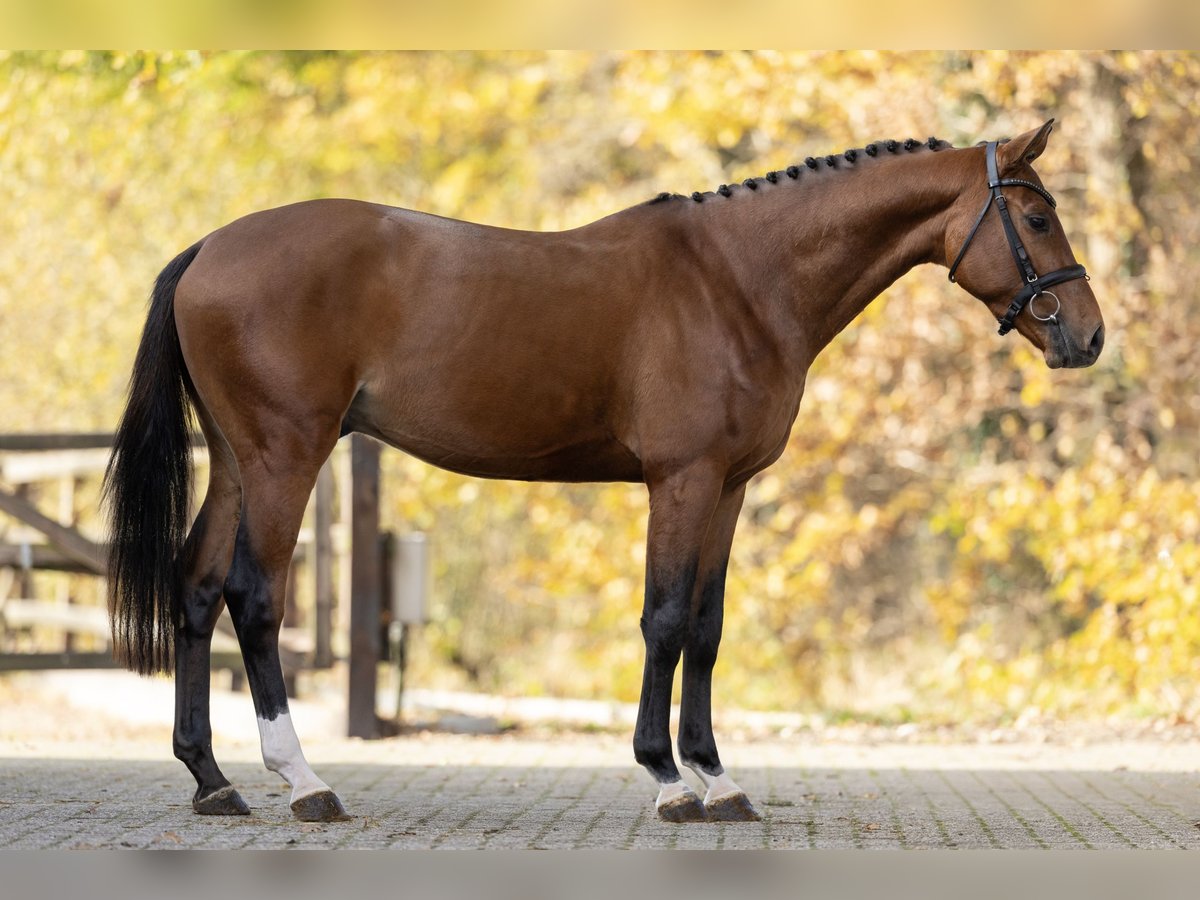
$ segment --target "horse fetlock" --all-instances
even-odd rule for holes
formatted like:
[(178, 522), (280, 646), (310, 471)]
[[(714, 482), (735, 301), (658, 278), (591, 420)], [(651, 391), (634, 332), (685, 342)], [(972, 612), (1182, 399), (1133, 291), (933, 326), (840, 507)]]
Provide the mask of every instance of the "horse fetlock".
[(645, 767), (659, 782), (675, 781), (679, 777), (674, 761), (670, 741), (657, 739), (645, 740), (638, 740), (635, 736), (634, 747), (634, 757), (637, 763)]
[(191, 736), (176, 732), (172, 739), (173, 755), (179, 760), (187, 764), (210, 757), (212, 753), (210, 736), (203, 740), (198, 740)]
[(715, 748), (713, 753), (709, 754), (701, 750), (693, 750), (687, 753), (681, 745), (680, 750), (680, 760), (683, 765), (692, 770), (706, 787), (715, 779), (724, 775), (724, 768), (716, 757)]

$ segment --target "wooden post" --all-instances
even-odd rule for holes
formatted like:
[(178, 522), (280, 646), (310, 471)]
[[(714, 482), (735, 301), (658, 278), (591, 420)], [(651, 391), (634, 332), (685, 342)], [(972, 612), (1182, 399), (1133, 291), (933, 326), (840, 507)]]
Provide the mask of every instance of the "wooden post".
[[(58, 503), (58, 521), (74, 529), (78, 524), (75, 499), (79, 478), (68, 476), (60, 479)], [(73, 591), (75, 580), (64, 577), (60, 579), (57, 598), (59, 602), (69, 605), (76, 603)], [(70, 653), (76, 649), (74, 636), (70, 631), (64, 633), (64, 653)]]
[(380, 618), (382, 602), (382, 568), (379, 533), (379, 466), (380, 444), (363, 435), (354, 434), (351, 441), (352, 473), (352, 530), (351, 563), (352, 574), (348, 708), (348, 733), (350, 737), (377, 738), (379, 734), (376, 706), (377, 666), (380, 656)]
[(298, 602), (298, 576), (303, 550), (303, 545), (297, 545), (295, 552), (289, 564), (288, 573), (285, 589), (284, 610), (281, 624), (285, 628), (298, 628), (303, 626), (303, 614)]
[(333, 465), (331, 460), (326, 460), (319, 473), (316, 485), (314, 520), (315, 622), (314, 668), (330, 668), (333, 663), (332, 641), (333, 613), (335, 603), (332, 531), (334, 491)]
[(339, 526), (335, 548), (338, 562), (337, 575), (337, 596), (343, 599), (335, 611), (334, 633), (349, 634), (351, 606), (348, 600), (352, 592), (351, 546), (353, 514), (353, 483), (351, 441), (335, 449), (334, 456), (339, 510), (337, 519)]
[[(16, 579), (17, 594), (18, 598), (29, 599), (36, 599), (35, 589), (35, 583), (32, 570), (22, 567)], [(16, 487), (14, 495), (23, 502), (28, 502), (31, 490), (31, 486), (27, 484), (21, 484)], [(12, 513), (0, 503), (0, 508), (12, 515)]]

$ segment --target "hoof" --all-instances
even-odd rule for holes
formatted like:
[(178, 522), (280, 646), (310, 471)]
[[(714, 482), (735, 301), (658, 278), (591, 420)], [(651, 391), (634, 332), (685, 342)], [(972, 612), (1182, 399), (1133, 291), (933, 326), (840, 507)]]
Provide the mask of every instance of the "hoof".
[(739, 793), (729, 794), (707, 802), (703, 805), (709, 820), (723, 822), (754, 822), (762, 820), (762, 816), (753, 806), (745, 794)]
[(664, 821), (672, 823), (687, 823), (704, 822), (708, 820), (705, 807), (697, 795), (689, 789), (673, 797), (656, 804), (656, 808), (659, 818)]
[(345, 821), (351, 819), (335, 794), (328, 790), (323, 790), (298, 799), (291, 803), (291, 809), (295, 817), (301, 821), (310, 822), (322, 822)]
[(249, 815), (251, 810), (234, 787), (227, 785), (202, 798), (198, 797), (194, 798), (192, 803), (194, 812), (201, 815), (218, 815), (222, 816), (241, 815)]

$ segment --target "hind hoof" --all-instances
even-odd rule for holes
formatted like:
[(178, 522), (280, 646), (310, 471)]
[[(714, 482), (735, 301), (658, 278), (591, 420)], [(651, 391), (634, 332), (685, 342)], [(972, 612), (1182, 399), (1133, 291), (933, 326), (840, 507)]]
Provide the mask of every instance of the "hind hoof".
[(756, 822), (762, 820), (762, 816), (753, 806), (745, 794), (740, 792), (726, 795), (705, 803), (704, 807), (710, 821), (729, 822)]
[(332, 791), (325, 790), (297, 799), (291, 803), (291, 809), (295, 817), (301, 821), (310, 822), (323, 822), (346, 821), (352, 818), (346, 812), (340, 801)]
[(691, 789), (683, 785), (681, 790), (672, 784), (662, 791), (656, 805), (657, 814), (662, 821), (673, 823), (691, 823), (707, 821), (706, 809), (700, 799)]
[(227, 785), (202, 798), (197, 797), (192, 800), (193, 809), (196, 814), (220, 816), (249, 815), (251, 810), (234, 787)]

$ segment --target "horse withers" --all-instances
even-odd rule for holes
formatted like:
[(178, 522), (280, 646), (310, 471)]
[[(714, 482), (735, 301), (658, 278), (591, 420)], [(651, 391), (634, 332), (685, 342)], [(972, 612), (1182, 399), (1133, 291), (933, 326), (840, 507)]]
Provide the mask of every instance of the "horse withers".
[[(219, 612), (227, 604), (240, 641), (261, 734), (264, 762), (291, 785), (291, 809), (303, 821), (345, 817), (341, 802), (306, 762), (290, 719), (277, 645), (289, 564), (313, 481), (341, 434), (361, 432), (436, 465), (472, 476), (539, 481), (639, 481), (648, 487), (650, 509), (642, 628), (646, 657), (633, 754), (658, 783), (657, 814), (670, 822), (755, 820), (759, 814), (721, 764), (711, 725), (711, 675), (721, 635), (726, 566), (747, 481), (783, 453), (814, 357), (887, 286), (919, 263), (952, 264), (952, 278), (1041, 351), (1049, 367), (1092, 365), (1105, 334), (1098, 304), (1032, 164), (1045, 148), (1052, 122), (1006, 142), (958, 149), (938, 140), (875, 143), (691, 196), (665, 194), (582, 227), (558, 233), (536, 233), (477, 225), (372, 203), (321, 199), (248, 215), (206, 236), (170, 263), (157, 278), (106, 483), (113, 525), (110, 570), (115, 651), (132, 669), (145, 674), (174, 667), (177, 687), (174, 750), (198, 781), (192, 808), (206, 815), (249, 811), (214, 759), (209, 713), (210, 641)], [(199, 421), (212, 459), (207, 493), (189, 532), (189, 408)], [(672, 681), (683, 657), (679, 758), (706, 786), (703, 800), (681, 780), (669, 734)]]

